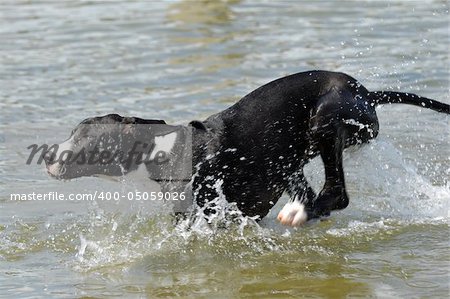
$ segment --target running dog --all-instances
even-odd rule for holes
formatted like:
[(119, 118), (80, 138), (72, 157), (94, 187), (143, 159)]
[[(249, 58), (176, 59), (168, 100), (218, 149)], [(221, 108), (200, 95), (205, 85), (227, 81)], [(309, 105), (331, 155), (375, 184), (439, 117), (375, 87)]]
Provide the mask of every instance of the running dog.
[[(174, 147), (186, 140), (186, 135), (191, 137), (190, 148), (179, 146), (174, 155), (181, 155), (187, 150), (191, 150), (192, 160), (189, 179), (196, 204), (205, 208), (218, 194), (216, 182), (220, 179), (222, 191), (229, 202), (234, 202), (243, 214), (262, 219), (286, 191), (292, 200), (279, 212), (278, 219), (283, 225), (298, 226), (311, 219), (329, 216), (331, 211), (345, 209), (350, 202), (346, 190), (342, 161), (343, 150), (350, 146), (366, 143), (378, 135), (379, 125), (375, 108), (382, 104), (409, 104), (450, 114), (450, 105), (410, 93), (387, 91), (370, 92), (359, 82), (346, 74), (326, 71), (309, 71), (283, 77), (260, 87), (247, 95), (231, 107), (202, 121), (191, 121), (188, 126), (170, 126), (159, 120), (149, 120), (111, 115), (86, 119), (74, 130), (70, 138), (60, 147), (76, 152), (97, 146), (106, 135), (115, 135), (110, 139), (114, 144), (132, 141), (135, 136), (129, 134), (135, 125), (144, 124), (158, 126), (144, 137), (155, 142), (154, 148), (161, 148), (163, 153), (174, 153)], [(68, 164), (66, 160), (55, 161), (49, 153), (44, 157), (49, 175), (59, 179), (68, 179), (84, 176), (120, 176), (136, 170), (138, 166), (119, 162), (112, 167), (85, 165), (81, 168)], [(307, 162), (318, 155), (322, 158), (325, 170), (325, 184), (317, 196), (304, 177), (302, 169)], [(100, 126), (91, 126), (87, 128), (82, 124), (113, 124), (118, 125), (105, 135)], [(145, 163), (149, 175), (156, 170)], [(167, 182), (177, 171), (169, 172)]]

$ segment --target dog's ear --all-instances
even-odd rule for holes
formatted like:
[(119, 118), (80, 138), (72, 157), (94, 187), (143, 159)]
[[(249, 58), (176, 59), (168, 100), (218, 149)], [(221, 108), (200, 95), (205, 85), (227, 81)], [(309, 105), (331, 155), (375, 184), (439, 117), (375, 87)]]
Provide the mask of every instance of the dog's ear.
[(167, 123), (163, 120), (149, 119), (144, 119), (136, 117), (131, 118), (133, 119), (135, 124), (165, 124)]
[(204, 124), (203, 123), (203, 122), (197, 120), (193, 120), (188, 124), (195, 128), (201, 130), (205, 130), (205, 131), (207, 130)]

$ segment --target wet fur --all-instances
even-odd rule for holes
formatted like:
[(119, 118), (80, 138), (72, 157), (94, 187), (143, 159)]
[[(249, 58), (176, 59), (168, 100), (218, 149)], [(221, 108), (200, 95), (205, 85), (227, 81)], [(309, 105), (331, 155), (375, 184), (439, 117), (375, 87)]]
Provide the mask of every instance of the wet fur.
[[(287, 192), (291, 198), (302, 205), (291, 204), (279, 214), (279, 219), (286, 225), (297, 225), (311, 219), (329, 215), (331, 211), (342, 209), (348, 206), (349, 200), (346, 190), (342, 161), (342, 153), (345, 147), (368, 142), (378, 135), (379, 125), (375, 109), (377, 105), (391, 103), (404, 103), (432, 109), (439, 112), (450, 114), (449, 105), (412, 94), (396, 92), (370, 92), (355, 79), (345, 74), (325, 71), (309, 71), (281, 78), (262, 86), (244, 97), (231, 107), (202, 121), (192, 121), (188, 126), (192, 130), (193, 144), (192, 149), (194, 178), (192, 187), (197, 205), (204, 206), (219, 195), (214, 187), (216, 180), (223, 179), (222, 188), (227, 200), (235, 203), (245, 215), (263, 218), (280, 198), (283, 192)], [(326, 179), (322, 189), (317, 196), (303, 175), (303, 166), (311, 159), (320, 155), (324, 163)], [(164, 121), (122, 117), (118, 115), (109, 115), (85, 120), (82, 124), (111, 123), (132, 124), (165, 124)], [(205, 212), (214, 213), (214, 207), (209, 207)]]

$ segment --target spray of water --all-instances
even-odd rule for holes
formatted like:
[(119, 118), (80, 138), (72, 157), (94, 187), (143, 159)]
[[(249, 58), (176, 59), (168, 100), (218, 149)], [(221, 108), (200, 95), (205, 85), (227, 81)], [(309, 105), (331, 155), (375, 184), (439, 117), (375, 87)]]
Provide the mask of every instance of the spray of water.
[[(418, 223), (441, 223), (446, 221), (450, 194), (450, 186), (435, 186), (418, 172), (414, 165), (404, 159), (401, 153), (388, 141), (380, 139), (355, 151), (349, 150), (344, 153), (344, 162), (348, 190), (351, 201), (350, 206), (343, 211), (333, 214), (329, 221), (314, 223), (298, 229), (286, 229), (276, 223), (275, 216), (287, 199), (284, 196), (263, 221), (257, 223), (254, 218), (246, 217), (237, 209), (236, 204), (227, 201), (222, 188), (223, 181), (219, 179), (213, 184), (218, 196), (205, 207), (192, 206), (187, 217), (180, 219), (173, 218), (165, 206), (152, 206), (153, 213), (143, 210), (134, 214), (104, 213), (99, 207), (92, 208), (89, 228), (81, 235), (77, 255), (76, 268), (84, 270), (116, 264), (127, 263), (161, 252), (184, 252), (194, 246), (208, 246), (216, 251), (223, 251), (227, 254), (242, 256), (248, 254), (260, 254), (281, 250), (312, 250), (316, 252), (323, 249), (317, 236), (323, 234), (336, 238), (360, 235), (364, 237), (395, 229), (401, 224)], [(323, 168), (319, 159), (315, 159), (306, 167), (305, 174), (317, 192), (323, 183)], [(214, 209), (216, 213), (206, 213), (207, 208)]]

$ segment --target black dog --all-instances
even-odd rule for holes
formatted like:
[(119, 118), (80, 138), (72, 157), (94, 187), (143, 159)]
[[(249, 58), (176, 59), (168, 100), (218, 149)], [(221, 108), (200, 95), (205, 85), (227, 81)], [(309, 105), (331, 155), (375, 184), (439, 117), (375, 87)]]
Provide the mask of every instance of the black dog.
[[(377, 136), (379, 127), (375, 107), (381, 104), (392, 103), (402, 103), (414, 105), (450, 114), (450, 105), (409, 93), (391, 92), (370, 92), (353, 78), (345, 74), (323, 71), (311, 71), (292, 75), (275, 80), (253, 91), (231, 107), (202, 121), (193, 121), (186, 127), (168, 126), (161, 136), (175, 131), (177, 138), (192, 134), (192, 189), (196, 203), (201, 206), (208, 206), (210, 200), (218, 196), (215, 182), (222, 180), (222, 189), (228, 201), (235, 202), (244, 215), (264, 217), (286, 190), (293, 200), (280, 212), (278, 219), (285, 225), (299, 225), (310, 219), (328, 216), (332, 210), (344, 209), (350, 203), (345, 188), (342, 160), (342, 151), (348, 146), (366, 143)], [(321, 156), (325, 169), (325, 184), (317, 196), (304, 177), (302, 170), (304, 165), (317, 155)], [(100, 174), (113, 176), (125, 173), (122, 166), (120, 172), (88, 168), (83, 171), (64, 171), (64, 160), (54, 164), (46, 155), (47, 169), (51, 175), (61, 179)], [(101, 123), (129, 125), (153, 122), (160, 125), (165, 122), (132, 118), (124, 118), (117, 115), (109, 115), (86, 120), (82, 123)], [(102, 132), (95, 131), (90, 133), (95, 140)], [(122, 128), (115, 132), (125, 136)], [(76, 140), (78, 127), (72, 134)], [(128, 167), (125, 172), (131, 171), (137, 167)], [(159, 133), (152, 133), (152, 139)]]

